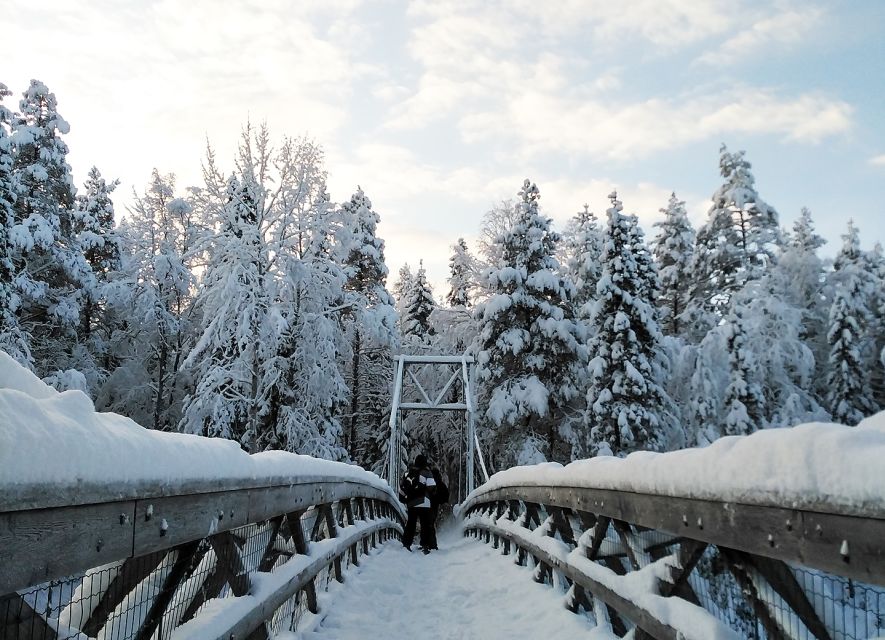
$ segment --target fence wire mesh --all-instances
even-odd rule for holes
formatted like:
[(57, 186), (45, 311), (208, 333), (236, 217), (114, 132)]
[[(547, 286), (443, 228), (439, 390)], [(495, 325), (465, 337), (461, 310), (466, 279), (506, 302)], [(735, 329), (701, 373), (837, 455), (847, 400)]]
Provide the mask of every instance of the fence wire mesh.
[[(752, 567), (745, 568), (747, 577), (742, 583), (736, 577), (723, 553), (715, 546), (709, 544), (688, 579), (688, 597), (747, 640), (765, 640), (784, 637), (794, 640), (815, 640), (818, 636), (802, 622), (802, 618), (778, 592)], [(866, 584), (817, 570), (789, 565), (788, 570), (831, 640), (866, 640), (885, 636), (885, 587)], [(659, 531), (638, 527), (620, 531), (613, 525), (608, 527), (596, 555), (596, 561), (619, 574), (625, 574), (633, 570), (633, 560), (642, 569), (652, 563), (670, 561), (684, 539)], [(517, 512), (504, 511), (505, 515), (539, 534), (551, 535), (571, 547), (576, 546), (552, 524), (555, 508), (538, 505), (539, 523), (527, 523), (525, 504), (520, 504)], [(534, 559), (527, 559), (534, 578), (572, 595), (567, 577), (549, 575)], [(565, 513), (565, 520), (575, 542), (587, 539), (583, 521), (574, 513)], [(497, 519), (502, 510), (486, 504), (484, 515)], [(479, 539), (488, 542), (494, 538), (486, 531), (477, 531)], [(593, 618), (594, 612), (582, 611), (583, 615)], [(772, 626), (773, 632), (767, 631), (767, 624)]]
[[(83, 573), (45, 583), (0, 597), (0, 640), (161, 640), (171, 638), (174, 629), (197, 616), (211, 599), (235, 596), (227, 563), (220, 562), (214, 546), (208, 538), (175, 548), (100, 566)], [(236, 549), (235, 558), (241, 564), (243, 577), (261, 570), (270, 571), (278, 568), (298, 553), (293, 539), (281, 518), (238, 528), (227, 533)], [(306, 594), (301, 589), (273, 613), (266, 623), (269, 636), (284, 631), (297, 631), (310, 614)], [(319, 509), (312, 507), (303, 512), (300, 523), (304, 540), (330, 538), (329, 527)], [(321, 570), (314, 581), (316, 591), (327, 591), (336, 583), (334, 561)], [(334, 511), (337, 527), (350, 525), (345, 510), (336, 507)], [(342, 549), (341, 564), (345, 571), (352, 561), (349, 549)], [(358, 520), (360, 512), (351, 502), (352, 513)], [(357, 554), (363, 553), (363, 545), (357, 544)]]

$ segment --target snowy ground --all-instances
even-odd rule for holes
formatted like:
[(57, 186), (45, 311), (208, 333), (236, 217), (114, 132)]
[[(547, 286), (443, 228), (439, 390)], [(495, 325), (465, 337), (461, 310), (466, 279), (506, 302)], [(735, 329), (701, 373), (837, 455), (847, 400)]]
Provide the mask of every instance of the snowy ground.
[(574, 615), (564, 608), (564, 593), (533, 581), (531, 570), (514, 564), (513, 556), (501, 557), (487, 545), (471, 538), (462, 538), (459, 529), (451, 529), (439, 534), (440, 550), (425, 556), (419, 552), (408, 552), (397, 542), (389, 542), (382, 550), (362, 559), (361, 567), (352, 569), (346, 576), (347, 583), (325, 606), (326, 615), (319, 620), (315, 629), (297, 634), (281, 634), (278, 639), (295, 640), (359, 640), (366, 638), (441, 640), (486, 640), (520, 638), (587, 638), (591, 640), (606, 640), (616, 637), (601, 629), (594, 629), (589, 618)]

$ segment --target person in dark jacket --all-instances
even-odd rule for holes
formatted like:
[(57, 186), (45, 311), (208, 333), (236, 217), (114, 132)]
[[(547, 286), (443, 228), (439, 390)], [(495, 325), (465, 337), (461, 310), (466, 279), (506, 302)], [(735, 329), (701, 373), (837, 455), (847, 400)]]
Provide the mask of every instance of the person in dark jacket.
[(403, 546), (410, 551), (414, 539), (416, 527), (420, 522), (420, 543), (422, 551), (426, 554), (436, 547), (432, 504), (431, 500), (435, 492), (435, 481), (432, 473), (429, 468), (426, 457), (422, 454), (417, 456), (414, 464), (404, 475), (400, 484), (400, 500), (406, 504), (408, 509), (408, 517), (402, 540)]

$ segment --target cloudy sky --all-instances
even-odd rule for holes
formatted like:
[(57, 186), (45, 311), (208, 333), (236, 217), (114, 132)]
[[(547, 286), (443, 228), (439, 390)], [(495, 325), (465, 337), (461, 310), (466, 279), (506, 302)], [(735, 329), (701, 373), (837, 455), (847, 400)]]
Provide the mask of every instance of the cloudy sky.
[(62, 115), (70, 122), (70, 159), (80, 183), (91, 165), (122, 181), (118, 207), (145, 184), (153, 167), (177, 174), (180, 187), (198, 183), (207, 136), (222, 159), (231, 158), (242, 123), (267, 121), (276, 136), (309, 134), (326, 148), (331, 195), (340, 202), (361, 184), (381, 215), (390, 272), (422, 258), (441, 295), (450, 247), (459, 235), (474, 240), (482, 214), (500, 199), (514, 197), (524, 176), (538, 182), (545, 211), (560, 225), (586, 202), (599, 214), (605, 213), (606, 194), (616, 187), (627, 210), (638, 214), (648, 234), (671, 190), (686, 200), (696, 225), (705, 219), (708, 198), (718, 185), (718, 146), (747, 150), (762, 197), (777, 208), (785, 225), (791, 224), (802, 205), (810, 207), (832, 254), (849, 217), (857, 221), (865, 247), (885, 239), (885, 7), (881, 0), (780, 1), (720, 0), (638, 0), (478, 1), (242, 0), (4, 0), (0, 79), (19, 95), (32, 77), (42, 80), (57, 94)]

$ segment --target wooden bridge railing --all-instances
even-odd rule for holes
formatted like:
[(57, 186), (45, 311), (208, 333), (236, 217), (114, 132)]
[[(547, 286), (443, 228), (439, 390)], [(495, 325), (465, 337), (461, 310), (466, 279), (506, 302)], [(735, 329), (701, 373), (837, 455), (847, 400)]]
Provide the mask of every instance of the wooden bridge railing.
[(317, 593), (333, 580), (343, 582), (343, 569), (381, 542), (401, 534), (405, 514), (389, 488), (350, 478), (314, 476), (220, 483), (191, 483), (173, 487), (76, 487), (60, 493), (48, 489), (0, 496), (0, 640), (32, 640), (94, 637), (112, 640), (142, 640), (187, 639), (259, 640), (296, 627), (305, 611), (318, 612)]
[(575, 613), (584, 613), (619, 636), (668, 639), (752, 638), (841, 640), (876, 637), (885, 633), (885, 512), (863, 513), (759, 504), (740, 504), (572, 486), (498, 485), (477, 488), (460, 509), (465, 534), (490, 542), (505, 555), (514, 553), (517, 564), (534, 563), (534, 580), (558, 586), (566, 592), (566, 606)]

